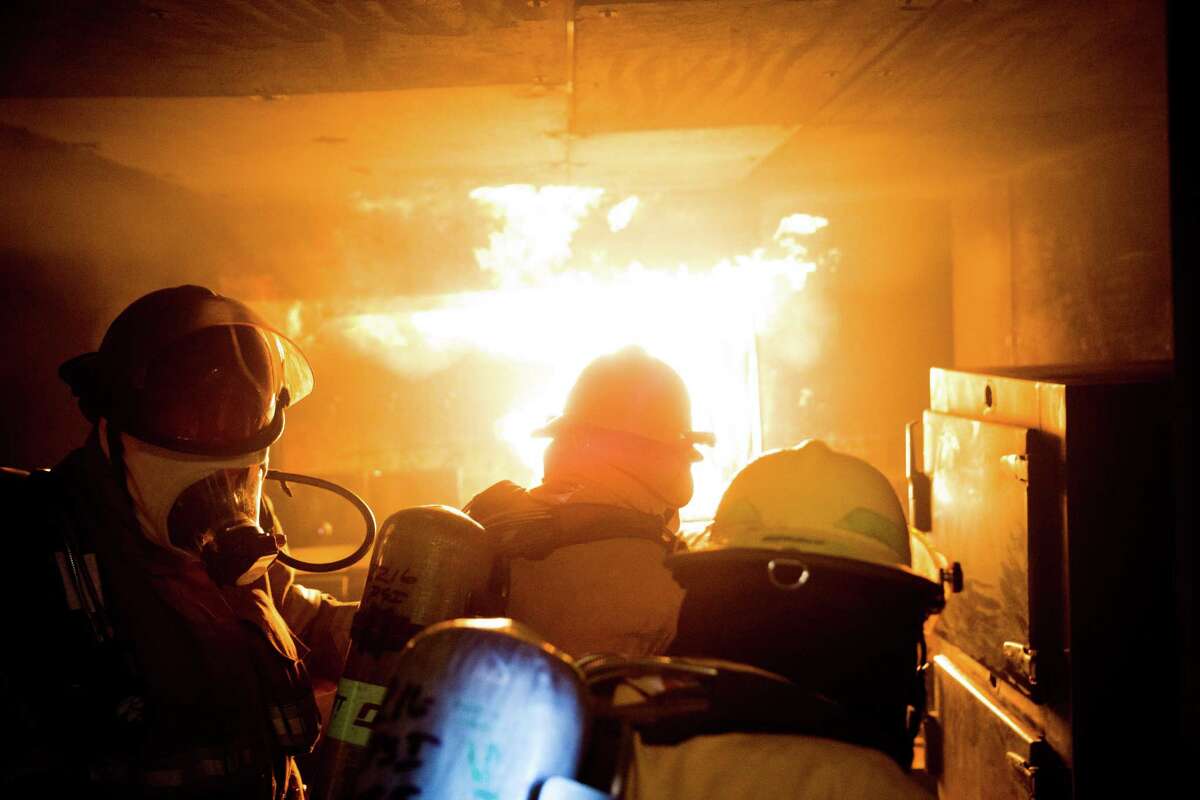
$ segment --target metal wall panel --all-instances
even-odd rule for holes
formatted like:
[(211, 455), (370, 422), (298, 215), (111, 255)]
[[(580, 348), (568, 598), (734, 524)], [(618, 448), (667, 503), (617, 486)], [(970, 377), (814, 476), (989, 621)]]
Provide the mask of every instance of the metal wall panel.
[(945, 555), (964, 566), (964, 587), (937, 620), (935, 632), (992, 670), (1030, 692), (1037, 682), (1027, 653), (1031, 648), (1029, 549), (1029, 432), (1026, 428), (988, 423), (925, 412), (925, 462), (932, 475), (933, 544)]
[[(1179, 742), (1159, 732), (1170, 728), (1180, 696), (1179, 645), (1170, 585), (1165, 581), (1171, 552), (1169, 447), (1166, 411), (1170, 388), (1168, 365), (1161, 363), (1010, 368), (983, 374), (937, 369), (931, 371), (931, 408), (924, 418), (925, 465), (931, 485), (932, 541), (962, 567), (967, 591), (950, 597), (930, 643), (936, 658), (937, 719), (930, 725), (931, 759), (944, 771), (940, 794), (946, 798), (1011, 796), (1014, 790), (1045, 797), (1156, 796), (1171, 787), (1170, 770), (1154, 766), (1177, 762)], [(989, 716), (997, 716), (1010, 731), (987, 734)], [(1002, 767), (1000, 750), (1018, 784)]]
[[(927, 737), (938, 741), (939, 756), (931, 768), (937, 771), (941, 796), (955, 799), (984, 798), (991, 800), (1025, 800), (1055, 796), (1061, 785), (1061, 775), (1052, 751), (1038, 730), (998, 704), (948, 657), (939, 654), (934, 661), (934, 717), (926, 726)], [(953, 747), (946, 747), (945, 742), (953, 742)]]

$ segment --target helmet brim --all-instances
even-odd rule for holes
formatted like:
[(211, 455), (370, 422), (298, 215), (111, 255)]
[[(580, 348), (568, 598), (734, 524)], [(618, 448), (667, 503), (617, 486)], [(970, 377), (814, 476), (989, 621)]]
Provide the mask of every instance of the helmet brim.
[(551, 420), (545, 425), (531, 432), (531, 436), (537, 438), (555, 438), (569, 431), (584, 431), (593, 430), (619, 434), (648, 442), (653, 445), (671, 447), (678, 446), (687, 452), (688, 460), (695, 462), (703, 461), (703, 454), (696, 449), (696, 445), (711, 446), (715, 445), (715, 435), (710, 432), (689, 431), (682, 433), (676, 442), (668, 442), (657, 439), (652, 439), (628, 431), (605, 428), (573, 419), (565, 414)]
[[(835, 586), (850, 585), (874, 587), (889, 596), (899, 598), (906, 597), (925, 608), (927, 613), (936, 613), (945, 606), (944, 587), (903, 564), (886, 564), (830, 555), (770, 548), (720, 547), (706, 550), (676, 553), (667, 557), (664, 564), (684, 588), (711, 580), (711, 576), (720, 574), (741, 575), (749, 570), (762, 569), (764, 576), (772, 561), (784, 559), (800, 563), (814, 575), (827, 576), (826, 584)], [(743, 589), (749, 588), (742, 577)]]

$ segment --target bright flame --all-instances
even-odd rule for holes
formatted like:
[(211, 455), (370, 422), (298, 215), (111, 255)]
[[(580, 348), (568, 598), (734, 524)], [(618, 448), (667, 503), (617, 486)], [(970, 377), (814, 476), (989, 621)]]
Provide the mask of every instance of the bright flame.
[[(530, 470), (530, 482), (540, 479), (545, 441), (530, 434), (560, 411), (570, 388), (584, 366), (597, 356), (634, 343), (673, 366), (685, 380), (692, 398), (694, 429), (715, 432), (717, 443), (694, 468), (696, 494), (682, 517), (696, 519), (711, 516), (729, 480), (762, 449), (755, 336), (787, 297), (803, 289), (808, 275), (817, 267), (796, 239), (827, 225), (826, 219), (798, 214), (784, 218), (776, 232), (774, 256), (764, 248), (698, 270), (683, 264), (673, 269), (649, 269), (636, 262), (622, 269), (585, 271), (568, 268), (573, 235), (604, 192), (598, 188), (512, 186), (479, 188), (470, 193), (505, 224), (490, 237), (490, 248), (475, 252), (479, 267), (498, 276), (497, 290), (445, 296), (433, 307), (388, 314), (360, 314), (346, 320), (346, 333), (361, 345), (377, 349), (400, 368), (419, 373), (446, 366), (455, 353), (482, 352), (535, 370), (543, 379), (527, 385), (523, 395), (496, 424), (495, 432)], [(618, 207), (626, 225), (637, 207), (637, 197), (629, 197), (609, 211), (610, 226)]]
[(348, 320), (348, 331), (353, 336), (362, 338), (390, 348), (404, 348), (410, 344), (409, 338), (405, 336), (402, 321), (397, 316), (388, 314), (363, 314), (352, 317)]
[(787, 216), (781, 220), (774, 236), (778, 241), (781, 237), (798, 235), (802, 236), (811, 235), (828, 225), (828, 220), (822, 217), (798, 213)]
[(535, 186), (515, 184), (498, 187), (480, 187), (470, 192), (470, 197), (484, 204), (497, 217), (504, 221), (503, 229), (489, 235), (489, 248), (475, 250), (475, 256), (480, 268), (499, 275), (502, 287), (534, 283), (543, 280), (571, 257), (571, 240), (585, 214), (600, 202), (604, 189), (563, 186)]
[(612, 207), (606, 215), (610, 230), (615, 233), (625, 229), (630, 223), (640, 204), (639, 198), (635, 195), (627, 198)]

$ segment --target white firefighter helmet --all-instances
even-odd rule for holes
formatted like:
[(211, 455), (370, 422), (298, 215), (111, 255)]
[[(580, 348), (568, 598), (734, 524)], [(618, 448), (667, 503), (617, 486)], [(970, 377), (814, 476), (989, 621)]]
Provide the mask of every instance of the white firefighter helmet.
[(741, 470), (724, 493), (711, 526), (692, 544), (691, 552), (744, 548), (782, 550), (833, 556), (880, 564), (911, 566), (908, 528), (900, 502), (884, 474), (859, 458), (835, 451), (822, 441), (810, 439), (794, 447), (766, 453)]
[(831, 449), (824, 442), (809, 440), (794, 447), (765, 454), (742, 469), (725, 492), (712, 524), (688, 552), (669, 556), (666, 563), (686, 593), (671, 654), (698, 654), (752, 664), (779, 674), (844, 706), (880, 727), (882, 748), (906, 768), (912, 759), (912, 738), (924, 709), (922, 629), (927, 616), (940, 610), (945, 602), (941, 584), (912, 570), (909, 534), (899, 500), (885, 476), (863, 460)]

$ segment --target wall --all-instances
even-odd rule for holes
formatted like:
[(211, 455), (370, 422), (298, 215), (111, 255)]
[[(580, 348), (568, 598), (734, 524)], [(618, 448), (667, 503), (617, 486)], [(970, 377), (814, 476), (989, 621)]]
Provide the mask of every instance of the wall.
[(227, 258), (231, 241), (212, 204), (172, 185), (99, 158), (86, 146), (66, 145), (39, 138), (19, 129), (0, 127), (0, 171), (5, 177), (5, 191), (0, 197), (0, 332), (6, 353), (0, 364), (0, 463), (27, 468), (51, 465), (84, 437), (87, 429), (66, 386), (57, 379), (57, 366), (69, 357), (95, 348), (110, 318), (138, 294), (172, 283), (212, 281), (216, 265)]
[(953, 356), (949, 209), (944, 201), (909, 193), (810, 203), (812, 210), (831, 220), (821, 242), (838, 250), (841, 257), (811, 274), (807, 288), (786, 310), (787, 320), (761, 344), (765, 448), (787, 447), (809, 438), (820, 438), (873, 464), (888, 476), (900, 496), (904, 497), (905, 422), (918, 419), (928, 404), (928, 368), (949, 363)]
[(957, 195), (951, 205), (953, 245), (954, 366), (966, 367), (1101, 363), (1170, 359), (1172, 354), (1172, 316), (1168, 173), (1165, 132), (1155, 125), (1143, 130), (1107, 137), (1083, 149), (1045, 158), (1008, 174), (974, 184)]

